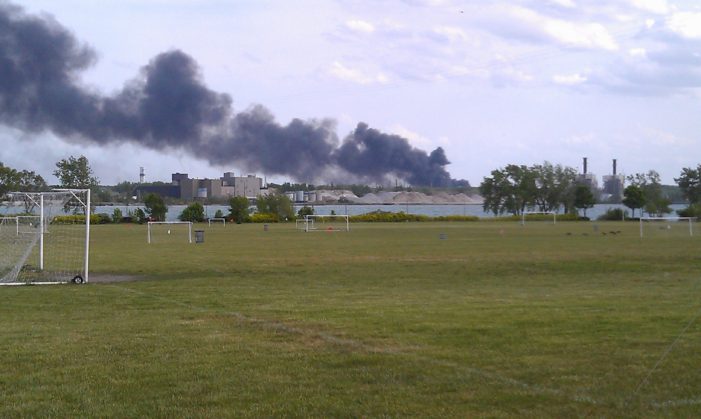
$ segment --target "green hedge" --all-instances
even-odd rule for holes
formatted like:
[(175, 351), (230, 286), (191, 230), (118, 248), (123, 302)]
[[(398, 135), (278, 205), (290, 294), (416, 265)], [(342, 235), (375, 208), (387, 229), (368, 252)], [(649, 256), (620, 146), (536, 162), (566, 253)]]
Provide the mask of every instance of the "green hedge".
[(277, 223), (279, 220), (277, 215), (276, 214), (268, 213), (255, 213), (250, 216), (250, 221), (254, 223)]

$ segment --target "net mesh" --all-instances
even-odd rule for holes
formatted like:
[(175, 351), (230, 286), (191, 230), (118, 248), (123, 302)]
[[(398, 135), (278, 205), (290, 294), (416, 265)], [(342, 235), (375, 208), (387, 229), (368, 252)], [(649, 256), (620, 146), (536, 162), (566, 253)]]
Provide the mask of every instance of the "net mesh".
[(641, 237), (650, 238), (669, 238), (692, 237), (696, 234), (695, 227), (696, 221), (695, 219), (672, 217), (666, 218), (641, 218)]
[(8, 195), (2, 203), (2, 218), (0, 222), (0, 283), (18, 283), (67, 282), (85, 278), (85, 267), (87, 226), (85, 215), (87, 191), (57, 191), (37, 193), (15, 193)]

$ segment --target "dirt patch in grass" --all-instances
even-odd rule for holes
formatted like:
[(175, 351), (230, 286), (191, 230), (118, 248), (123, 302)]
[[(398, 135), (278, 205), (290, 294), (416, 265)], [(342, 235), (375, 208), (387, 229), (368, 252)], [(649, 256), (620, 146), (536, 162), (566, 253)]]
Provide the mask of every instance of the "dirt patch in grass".
[(89, 278), (89, 283), (105, 283), (126, 282), (139, 281), (147, 279), (143, 276), (133, 275), (107, 274), (106, 274), (91, 274)]

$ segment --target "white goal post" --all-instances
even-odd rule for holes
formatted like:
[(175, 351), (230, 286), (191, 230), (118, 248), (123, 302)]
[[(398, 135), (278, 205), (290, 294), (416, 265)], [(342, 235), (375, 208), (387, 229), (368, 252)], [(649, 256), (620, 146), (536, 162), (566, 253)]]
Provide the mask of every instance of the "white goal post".
[[(683, 229), (685, 236), (687, 231), (689, 236), (693, 238), (693, 223), (697, 221), (697, 217), (640, 217), (640, 238), (643, 238), (645, 229), (644, 227), (646, 223), (657, 223), (657, 233), (661, 233), (665, 235), (672, 232), (672, 230), (679, 231)], [(647, 235), (651, 235), (649, 231)]]
[(53, 284), (73, 282), (79, 284), (89, 281), (90, 231), (90, 191), (86, 189), (55, 189), (47, 192), (11, 192), (2, 197), (0, 223), (0, 285)]
[(525, 225), (527, 217), (527, 216), (532, 215), (547, 215), (552, 216), (552, 224), (556, 224), (557, 214), (556, 212), (552, 211), (525, 211), (522, 213), (521, 220), (521, 225)]
[(163, 225), (167, 227), (167, 234), (170, 235), (171, 231), (170, 225), (176, 226), (179, 225), (187, 225), (187, 237), (188, 243), (192, 243), (192, 222), (188, 221), (148, 221), (147, 226), (147, 243), (150, 244), (153, 242), (153, 230), (155, 226), (159, 226)]
[(350, 231), (349, 215), (306, 215), (304, 219), (304, 232), (317, 231)]
[(212, 222), (218, 223), (220, 223), (224, 226), (226, 226), (226, 218), (220, 217), (214, 217), (208, 219), (208, 226), (210, 226), (211, 228)]

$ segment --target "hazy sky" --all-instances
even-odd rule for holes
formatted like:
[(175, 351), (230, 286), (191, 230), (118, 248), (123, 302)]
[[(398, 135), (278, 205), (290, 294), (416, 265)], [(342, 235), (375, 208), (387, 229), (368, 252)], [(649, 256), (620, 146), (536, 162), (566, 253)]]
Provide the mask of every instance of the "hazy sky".
[[(428, 152), (441, 145), (451, 163), (447, 169), (454, 178), (467, 178), (475, 187), (491, 170), (510, 164), (559, 163), (581, 169), (582, 156), (589, 157), (589, 171), (601, 176), (611, 172), (611, 160), (617, 157), (619, 171), (628, 174), (656, 169), (667, 184), (684, 168), (701, 164), (701, 4), (695, 1), (641, 0), (578, 1), (574, 0), (453, 1), (449, 0), (306, 1), (144, 0), (22, 0), (26, 13), (50, 15), (98, 53), (96, 63), (81, 75), (81, 83), (105, 95), (117, 92), (159, 53), (178, 48), (197, 60), (208, 88), (231, 96), (236, 113), (262, 103), (282, 125), (293, 119), (335, 119), (337, 136), (342, 139), (361, 121), (382, 131), (407, 137), (411, 144)], [(171, 172), (187, 172), (192, 177), (219, 177), (223, 171), (248, 172), (235, 164), (216, 168), (179, 150), (154, 151), (131, 144), (96, 146), (67, 141), (50, 133), (26, 134), (12, 128), (0, 127), (0, 161), (13, 168), (35, 170), (52, 183), (55, 162), (70, 155), (86, 154), (103, 185), (138, 180), (139, 166), (145, 167), (147, 181), (170, 180)]]

